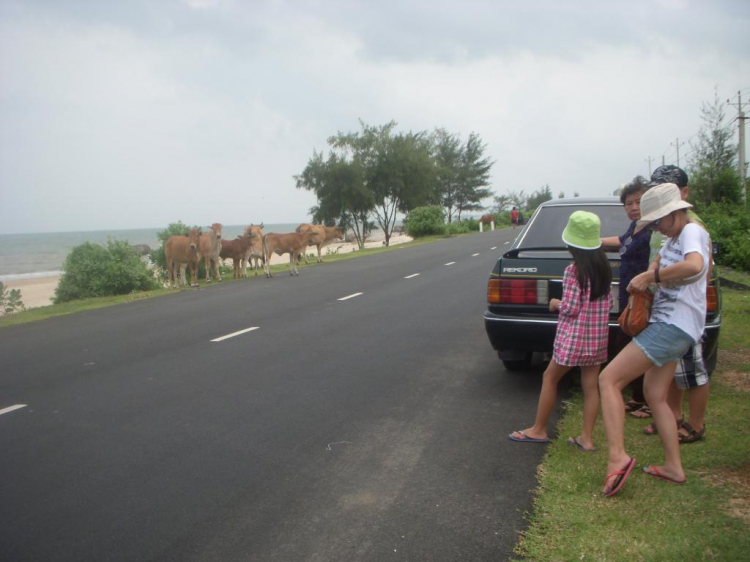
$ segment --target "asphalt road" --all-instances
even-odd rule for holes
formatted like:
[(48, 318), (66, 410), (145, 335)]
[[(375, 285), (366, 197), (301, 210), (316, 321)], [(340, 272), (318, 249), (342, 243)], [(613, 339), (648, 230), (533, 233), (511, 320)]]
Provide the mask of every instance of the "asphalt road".
[[(0, 410), (23, 403), (27, 406), (0, 415), (0, 554), (8, 561), (408, 561), (505, 560), (513, 553), (544, 446), (508, 442), (507, 433), (532, 422), (539, 386), (539, 372), (507, 374), (487, 341), (482, 320), (489, 271), (516, 232), (503, 230), (299, 270), (300, 276), (235, 282), (0, 330)], [(250, 328), (258, 328), (217, 342), (213, 340)]]

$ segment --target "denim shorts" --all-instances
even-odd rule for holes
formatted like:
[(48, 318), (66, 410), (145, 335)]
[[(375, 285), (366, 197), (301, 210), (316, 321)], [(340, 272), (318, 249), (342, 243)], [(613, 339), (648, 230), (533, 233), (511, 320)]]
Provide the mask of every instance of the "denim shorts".
[(650, 323), (646, 329), (636, 336), (632, 340), (654, 365), (661, 366), (669, 362), (679, 360), (693, 344), (694, 340), (685, 332), (673, 324), (659, 322)]

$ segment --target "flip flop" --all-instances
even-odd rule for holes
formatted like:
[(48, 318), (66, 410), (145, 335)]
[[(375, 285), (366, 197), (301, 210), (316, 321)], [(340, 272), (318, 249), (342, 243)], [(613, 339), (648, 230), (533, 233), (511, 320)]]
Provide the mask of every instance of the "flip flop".
[(606, 497), (610, 497), (616, 494), (622, 487), (630, 474), (636, 463), (636, 458), (631, 458), (622, 469), (608, 474), (605, 479), (604, 484), (606, 484), (614, 475), (616, 478), (613, 487), (607, 491), (603, 491), (602, 494)]
[(676, 480), (667, 476), (662, 474), (657, 467), (653, 466), (643, 466), (643, 472), (649, 475), (663, 480), (674, 484), (681, 485), (686, 483), (688, 479), (680, 480)]
[(579, 442), (577, 437), (571, 437), (566, 440), (566, 443), (570, 444), (575, 446), (582, 451), (587, 452), (594, 452), (598, 450), (596, 447), (590, 448), (586, 448)]
[(549, 443), (551, 440), (548, 438), (535, 438), (527, 436), (523, 431), (517, 431), (515, 432), (523, 436), (523, 438), (514, 437), (513, 433), (508, 435), (508, 438), (512, 441), (523, 443)]

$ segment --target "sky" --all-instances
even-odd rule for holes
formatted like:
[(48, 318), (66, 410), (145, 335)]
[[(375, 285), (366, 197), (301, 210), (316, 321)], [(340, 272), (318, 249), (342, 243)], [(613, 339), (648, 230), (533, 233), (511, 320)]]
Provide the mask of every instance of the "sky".
[[(446, 129), (465, 141), (472, 132), (480, 136), (493, 163), (490, 188), (498, 195), (549, 187), (555, 195), (607, 196), (637, 174), (646, 175), (663, 160), (668, 163), (687, 162), (701, 124), (700, 111), (703, 102), (750, 97), (750, 1), (634, 0), (623, 1), (543, 0), (528, 2), (497, 0), (376, 0), (246, 1), (233, 0), (0, 0), (0, 234), (163, 227), (178, 220), (195, 225), (306, 222), (315, 194), (295, 187), (294, 175), (301, 173), (315, 150), (327, 152), (329, 136), (395, 120), (401, 132)], [(728, 107), (727, 123), (736, 116), (736, 108)]]

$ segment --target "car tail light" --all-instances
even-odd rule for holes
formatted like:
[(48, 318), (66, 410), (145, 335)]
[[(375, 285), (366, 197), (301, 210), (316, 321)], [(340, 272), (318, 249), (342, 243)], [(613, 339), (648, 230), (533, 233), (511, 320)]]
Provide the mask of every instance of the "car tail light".
[(549, 301), (548, 283), (544, 280), (504, 279), (490, 279), (487, 291), (487, 302), (493, 304), (537, 304), (546, 305)]
[(716, 312), (718, 309), (718, 297), (716, 287), (712, 285), (707, 287), (706, 295), (707, 303), (707, 312)]

